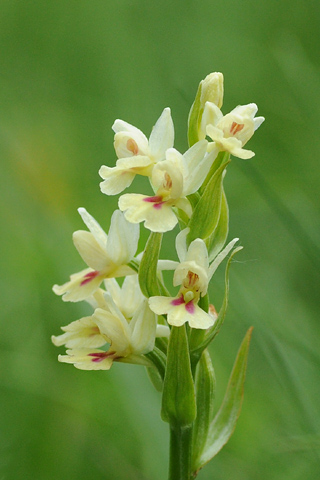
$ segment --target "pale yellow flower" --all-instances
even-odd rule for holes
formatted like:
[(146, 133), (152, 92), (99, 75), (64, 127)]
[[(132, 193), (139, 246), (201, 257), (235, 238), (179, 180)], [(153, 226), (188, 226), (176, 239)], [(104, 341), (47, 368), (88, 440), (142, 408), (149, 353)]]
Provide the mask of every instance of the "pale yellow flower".
[(165, 158), (165, 153), (167, 149), (173, 147), (174, 137), (174, 129), (170, 109), (165, 108), (157, 122), (153, 128), (149, 140), (146, 137), (139, 129), (121, 120), (116, 120), (112, 128), (115, 132), (114, 146), (118, 159), (115, 167), (102, 166), (99, 171), (100, 176), (105, 180), (100, 183), (101, 191), (108, 195), (114, 195), (120, 193), (131, 184), (136, 174), (146, 176), (150, 176), (154, 165)]
[(90, 297), (99, 287), (101, 283), (105, 278), (116, 277), (121, 277), (135, 273), (127, 264), (132, 260), (136, 252), (139, 238), (139, 227), (128, 222), (120, 211), (116, 210), (112, 215), (109, 235), (107, 235), (95, 220), (84, 208), (80, 208), (79, 212), (90, 231), (78, 231), (73, 234), (73, 240), (76, 247), (82, 258), (90, 268), (84, 270), (70, 276), (70, 281), (61, 286), (54, 285), (53, 290), (57, 295), (63, 295), (63, 300), (76, 302)]
[(145, 227), (155, 232), (165, 232), (173, 229), (179, 221), (171, 207), (176, 207), (184, 211), (189, 218), (193, 212), (187, 196), (197, 191), (205, 178), (215, 158), (215, 154), (207, 154), (207, 140), (201, 140), (195, 144), (183, 155), (179, 153), (176, 149), (171, 148), (166, 151), (166, 160), (157, 163), (153, 169), (151, 179), (155, 195), (149, 196), (138, 194), (125, 194), (120, 197), (119, 202), (119, 209), (125, 212), (125, 217), (129, 222), (136, 223), (144, 222)]
[(211, 308), (208, 314), (198, 306), (200, 296), (204, 296), (207, 292), (209, 281), (217, 268), (221, 262), (233, 247), (238, 239), (232, 240), (210, 265), (209, 262), (207, 248), (203, 239), (195, 239), (186, 249), (186, 237), (189, 229), (185, 229), (177, 236), (176, 243), (176, 247), (180, 262), (174, 273), (173, 282), (174, 286), (181, 285), (180, 289), (176, 297), (155, 296), (149, 299), (149, 305), (152, 311), (159, 315), (167, 314), (167, 323), (174, 326), (180, 326), (188, 322), (191, 328), (206, 329), (213, 325), (216, 320), (216, 316)]
[(257, 105), (253, 103), (246, 105), (238, 106), (228, 114), (224, 116), (218, 107), (213, 102), (207, 102), (202, 117), (201, 128), (204, 133), (212, 139), (214, 143), (209, 143), (208, 151), (226, 151), (242, 159), (248, 159), (256, 155), (251, 151), (242, 148), (253, 135), (255, 130), (263, 123), (265, 117), (254, 117), (258, 110)]
[(157, 317), (149, 308), (147, 300), (143, 299), (130, 321), (123, 315), (112, 299), (109, 293), (105, 293), (108, 306), (108, 310), (97, 308), (92, 316), (72, 323), (63, 329), (66, 333), (57, 337), (52, 337), (53, 343), (59, 346), (63, 344), (70, 348), (66, 351), (67, 355), (59, 355), (59, 361), (73, 364), (76, 368), (84, 370), (107, 370), (111, 368), (113, 362), (117, 361), (152, 366), (152, 364), (144, 355), (153, 350), (156, 336), (169, 336), (169, 327), (157, 326)]

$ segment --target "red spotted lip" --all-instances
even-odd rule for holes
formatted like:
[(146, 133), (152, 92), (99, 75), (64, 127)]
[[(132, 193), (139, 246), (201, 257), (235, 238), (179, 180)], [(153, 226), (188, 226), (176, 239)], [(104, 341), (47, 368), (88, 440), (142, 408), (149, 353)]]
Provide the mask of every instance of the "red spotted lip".
[(161, 208), (161, 207), (165, 202), (164, 203), (163, 198), (161, 195), (157, 195), (152, 197), (147, 197), (143, 199), (146, 202), (153, 203), (153, 207), (157, 209)]
[(181, 295), (181, 296), (171, 301), (171, 305), (176, 306), (180, 305), (185, 304), (185, 308), (188, 313), (193, 314), (194, 314), (195, 310), (195, 306), (194, 305), (193, 300), (192, 300), (187, 303), (186, 304), (183, 295)]
[(84, 277), (83, 281), (80, 284), (80, 286), (86, 285), (88, 283), (99, 275), (99, 271), (94, 271), (87, 273)]

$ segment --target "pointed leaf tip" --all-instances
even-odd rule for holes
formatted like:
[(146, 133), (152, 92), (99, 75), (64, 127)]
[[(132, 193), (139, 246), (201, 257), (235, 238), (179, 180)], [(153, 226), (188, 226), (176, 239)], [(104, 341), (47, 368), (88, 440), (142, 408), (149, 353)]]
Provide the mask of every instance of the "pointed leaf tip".
[(238, 417), (239, 417), (242, 405), (244, 385), (249, 348), (253, 327), (249, 327), (240, 347), (231, 373), (224, 399), (220, 408), (213, 420), (210, 426), (205, 446), (201, 454), (195, 461), (193, 466), (195, 472), (199, 470), (215, 456), (229, 440), (235, 428)]

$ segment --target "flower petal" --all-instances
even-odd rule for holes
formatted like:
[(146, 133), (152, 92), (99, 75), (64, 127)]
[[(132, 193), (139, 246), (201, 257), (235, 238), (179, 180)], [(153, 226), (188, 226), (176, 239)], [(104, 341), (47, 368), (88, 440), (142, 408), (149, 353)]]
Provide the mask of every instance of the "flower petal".
[(234, 238), (233, 240), (229, 242), (225, 248), (219, 253), (211, 264), (209, 268), (209, 280), (210, 280), (220, 264), (232, 249), (237, 241), (240, 239), (238, 238)]
[(197, 305), (195, 305), (195, 310), (193, 314), (188, 314), (188, 321), (191, 328), (204, 329), (206, 329), (210, 327), (214, 324), (215, 320), (215, 318), (207, 313), (203, 310)]
[(81, 216), (82, 219), (89, 230), (93, 235), (102, 248), (105, 248), (107, 240), (107, 235), (97, 221), (89, 214), (85, 208), (79, 208), (78, 211)]
[(67, 355), (59, 355), (57, 359), (61, 362), (74, 364), (75, 367), (82, 370), (108, 370), (111, 368), (113, 361), (113, 357), (106, 354), (108, 353), (101, 350), (95, 349), (74, 349), (72, 350), (67, 350)]
[(103, 276), (99, 275), (99, 273), (89, 268), (77, 273), (70, 276), (70, 281), (60, 286), (58, 285), (54, 285), (53, 288), (54, 293), (58, 295), (63, 295), (62, 298), (63, 301), (69, 301), (76, 302), (87, 299), (89, 297), (97, 290), (103, 280)]
[(116, 210), (113, 214), (111, 220), (111, 225), (109, 230), (109, 234), (107, 242), (107, 253), (111, 261), (119, 266), (127, 264), (133, 257), (137, 249), (139, 237), (139, 226), (128, 222), (120, 211)]
[(139, 223), (145, 220), (145, 227), (154, 232), (165, 232), (173, 229), (178, 222), (178, 221), (170, 206), (165, 202), (161, 203), (157, 203), (147, 200), (151, 197), (139, 194), (125, 194), (119, 198), (119, 208), (125, 211), (125, 216), (128, 221), (134, 223)]
[(150, 310), (147, 299), (145, 299), (141, 304), (139, 308), (136, 312), (131, 321), (129, 325), (131, 332), (131, 344), (133, 353), (138, 354), (144, 354), (149, 352), (153, 350), (155, 341), (156, 327), (156, 316), (154, 312)]
[(76, 231), (73, 235), (73, 241), (75, 246), (82, 258), (88, 266), (95, 270), (99, 271), (103, 270), (107, 268), (109, 264), (105, 248), (103, 249), (99, 243), (96, 240), (94, 236), (91, 232), (83, 231)]
[(185, 260), (187, 255), (187, 248), (186, 239), (188, 234), (190, 230), (189, 228), (185, 228), (184, 230), (180, 231), (176, 238), (176, 242), (175, 242), (177, 254), (180, 261), (181, 262)]
[(149, 298), (148, 302), (151, 310), (158, 315), (162, 315), (168, 313), (168, 311), (172, 308), (172, 304), (171, 302), (176, 299), (172, 297), (156, 296), (154, 296)]
[(157, 161), (164, 159), (166, 150), (173, 147), (174, 139), (174, 129), (173, 122), (171, 116), (171, 111), (168, 107), (163, 110), (161, 115), (152, 130), (149, 140), (149, 147), (152, 154), (153, 158)]
[(90, 316), (88, 317), (84, 317), (71, 323), (65, 327), (61, 327), (65, 333), (61, 335), (51, 337), (52, 341), (55, 346), (60, 346), (64, 345), (68, 348), (96, 348), (100, 347), (106, 343), (106, 338), (102, 336), (99, 329)]
[(99, 175), (105, 180), (102, 182), (100, 182), (100, 186), (101, 192), (107, 195), (115, 195), (121, 193), (126, 187), (130, 186), (135, 176), (135, 173), (129, 171), (125, 171), (116, 167), (111, 168), (106, 166), (102, 166), (99, 171)]
[(99, 328), (101, 333), (107, 337), (110, 341), (111, 345), (110, 350), (115, 351), (118, 356), (127, 356), (130, 352), (130, 332), (129, 328), (122, 322), (120, 318), (108, 312), (98, 308), (95, 311), (92, 318)]

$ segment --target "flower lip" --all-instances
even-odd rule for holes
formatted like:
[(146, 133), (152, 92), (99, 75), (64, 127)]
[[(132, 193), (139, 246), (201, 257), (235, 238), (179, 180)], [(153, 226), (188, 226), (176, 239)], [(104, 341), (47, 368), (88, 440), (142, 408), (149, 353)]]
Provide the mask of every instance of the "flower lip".
[(110, 351), (106, 351), (108, 352), (100, 351), (102, 352), (98, 352), (88, 353), (89, 358), (90, 357), (94, 357), (92, 358), (92, 362), (94, 362), (98, 363), (109, 357), (113, 357), (114, 361), (116, 358), (120, 358), (121, 357), (116, 357), (115, 354), (117, 352)]
[(99, 275), (99, 271), (93, 271), (84, 275), (84, 279), (80, 284), (80, 286), (86, 285), (88, 283)]
[(147, 197), (143, 198), (143, 201), (157, 204), (162, 203), (163, 203), (163, 197), (160, 195), (155, 195), (157, 196)]

